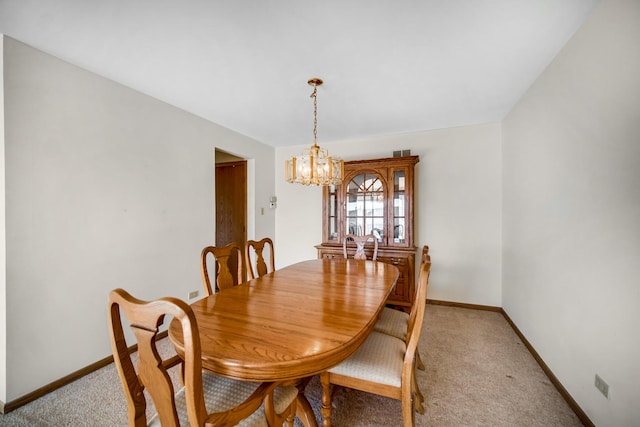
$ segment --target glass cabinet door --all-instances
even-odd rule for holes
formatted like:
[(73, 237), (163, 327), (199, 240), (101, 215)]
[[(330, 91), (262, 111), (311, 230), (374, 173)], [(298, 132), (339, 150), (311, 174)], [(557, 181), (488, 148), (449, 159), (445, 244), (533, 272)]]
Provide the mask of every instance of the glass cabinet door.
[(338, 202), (337, 191), (336, 187), (332, 185), (328, 189), (326, 212), (327, 217), (328, 233), (328, 241), (339, 241), (340, 237), (338, 234)]
[(362, 235), (372, 234), (376, 236), (380, 247), (399, 249), (413, 248), (413, 193), (414, 167), (418, 160), (418, 156), (399, 157), (345, 162), (345, 178), (341, 184), (323, 187), (323, 227), (322, 242), (331, 245), (342, 245), (345, 235), (349, 234)]
[(394, 180), (393, 209), (393, 243), (398, 244), (405, 243), (405, 235), (407, 215), (407, 211), (405, 203), (406, 190), (405, 181), (406, 175), (404, 169), (394, 170), (393, 182)]
[(350, 234), (361, 235), (372, 234), (376, 236), (379, 242), (383, 241), (385, 222), (385, 200), (384, 187), (383, 183), (378, 175), (370, 173), (363, 173), (355, 176), (348, 184), (345, 196), (345, 207), (346, 211), (345, 220), (345, 234)]

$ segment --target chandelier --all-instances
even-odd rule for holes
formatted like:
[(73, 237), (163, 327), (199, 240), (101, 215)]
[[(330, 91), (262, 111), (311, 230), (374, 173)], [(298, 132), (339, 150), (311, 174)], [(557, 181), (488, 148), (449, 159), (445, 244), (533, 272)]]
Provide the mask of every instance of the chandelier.
[(308, 81), (308, 84), (314, 87), (313, 92), (310, 97), (313, 98), (314, 108), (314, 112), (313, 145), (303, 152), (301, 156), (292, 158), (286, 161), (286, 181), (292, 183), (297, 183), (305, 185), (336, 185), (342, 182), (344, 175), (344, 161), (330, 157), (328, 151), (319, 147), (317, 143), (317, 86), (322, 85), (323, 81), (318, 78), (313, 78)]

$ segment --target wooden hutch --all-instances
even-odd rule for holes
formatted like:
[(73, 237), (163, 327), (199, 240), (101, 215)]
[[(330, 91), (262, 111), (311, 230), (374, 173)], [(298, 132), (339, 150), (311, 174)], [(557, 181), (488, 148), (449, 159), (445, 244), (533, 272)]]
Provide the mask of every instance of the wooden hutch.
[[(343, 257), (343, 242), (345, 234), (354, 234), (358, 235), (373, 234), (378, 238), (378, 261), (392, 264), (398, 267), (400, 274), (395, 288), (387, 302), (408, 312), (414, 299), (415, 281), (415, 267), (416, 248), (414, 244), (414, 166), (419, 160), (419, 155), (344, 162), (344, 179), (342, 184), (323, 188), (323, 243), (316, 246), (319, 258)], [(367, 256), (371, 258), (373, 245), (369, 244), (367, 248)]]

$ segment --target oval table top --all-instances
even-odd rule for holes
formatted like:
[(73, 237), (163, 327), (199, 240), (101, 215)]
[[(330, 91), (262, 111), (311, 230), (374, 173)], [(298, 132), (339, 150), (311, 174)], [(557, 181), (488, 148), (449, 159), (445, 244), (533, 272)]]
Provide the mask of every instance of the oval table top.
[[(386, 300), (397, 280), (399, 273), (396, 267), (382, 262), (339, 259), (317, 259), (294, 264), (243, 284), (229, 288), (192, 303), (199, 330), (203, 367), (220, 375), (242, 380), (261, 381), (282, 381), (308, 377), (322, 372), (338, 364), (355, 352), (371, 331)], [(184, 354), (179, 322), (171, 322), (169, 336), (179, 354)]]

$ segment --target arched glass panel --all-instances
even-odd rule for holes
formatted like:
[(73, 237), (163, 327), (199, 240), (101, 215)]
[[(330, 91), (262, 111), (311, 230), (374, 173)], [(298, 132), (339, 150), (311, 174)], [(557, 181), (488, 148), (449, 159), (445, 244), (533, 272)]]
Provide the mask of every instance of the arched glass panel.
[(346, 195), (346, 233), (349, 234), (361, 235), (372, 234), (377, 236), (381, 243), (384, 235), (385, 216), (384, 214), (385, 204), (384, 185), (378, 175), (367, 173), (356, 175), (349, 183)]

